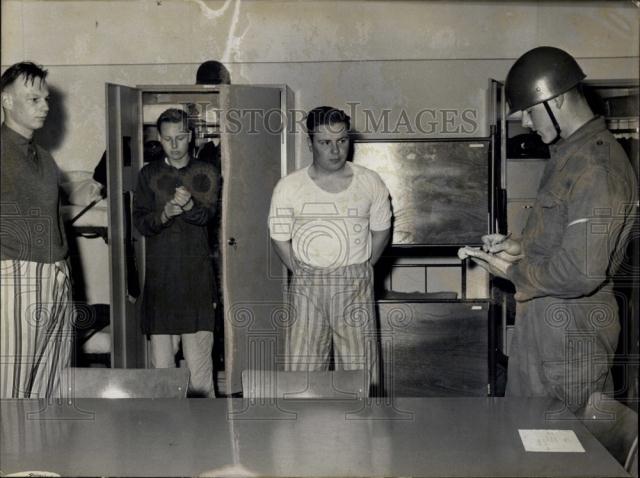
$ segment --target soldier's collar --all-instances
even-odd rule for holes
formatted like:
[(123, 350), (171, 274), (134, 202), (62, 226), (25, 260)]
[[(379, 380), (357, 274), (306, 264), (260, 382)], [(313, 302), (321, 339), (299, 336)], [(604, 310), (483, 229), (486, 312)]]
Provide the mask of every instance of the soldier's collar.
[(603, 116), (595, 116), (567, 138), (563, 138), (554, 145), (550, 146), (551, 157), (555, 159), (555, 168), (559, 170), (563, 169), (569, 159), (579, 148), (583, 146), (586, 139), (606, 129), (606, 124)]

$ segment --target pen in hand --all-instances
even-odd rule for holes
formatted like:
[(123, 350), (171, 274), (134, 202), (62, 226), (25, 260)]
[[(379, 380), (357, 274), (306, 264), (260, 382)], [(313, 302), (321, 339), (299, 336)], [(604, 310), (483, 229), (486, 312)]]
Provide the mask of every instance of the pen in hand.
[(496, 245), (501, 244), (507, 240), (512, 236), (512, 232), (508, 232), (507, 234), (500, 239), (496, 241), (495, 241), (493, 245)]

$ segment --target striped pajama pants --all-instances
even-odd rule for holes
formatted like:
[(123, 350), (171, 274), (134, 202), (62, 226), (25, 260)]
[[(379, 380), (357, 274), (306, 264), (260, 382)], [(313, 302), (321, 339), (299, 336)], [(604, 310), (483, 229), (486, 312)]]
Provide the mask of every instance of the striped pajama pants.
[(377, 336), (377, 329), (373, 291), (373, 267), (367, 262), (335, 269), (320, 269), (298, 264), (289, 288), (289, 300), (293, 316), (292, 324), (287, 329), (286, 341), (285, 370), (292, 371), (303, 370), (307, 371), (328, 370), (332, 350), (336, 370), (368, 370), (370, 386), (378, 383)]
[(70, 365), (73, 341), (73, 310), (69, 267), (65, 260), (50, 264), (15, 260), (1, 260), (0, 305), (0, 398), (40, 398), (51, 397), (56, 393), (62, 369)]

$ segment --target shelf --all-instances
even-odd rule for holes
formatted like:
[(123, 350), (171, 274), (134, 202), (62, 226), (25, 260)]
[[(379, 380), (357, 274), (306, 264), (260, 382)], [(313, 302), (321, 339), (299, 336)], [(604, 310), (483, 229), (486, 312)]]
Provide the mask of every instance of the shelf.
[(423, 304), (436, 303), (459, 304), (475, 304), (479, 303), (490, 305), (490, 299), (477, 298), (473, 299), (446, 299), (426, 298), (422, 299), (418, 298), (413, 299), (377, 299), (375, 302), (379, 304), (411, 304), (416, 303)]
[[(198, 91), (179, 93), (150, 92), (146, 91), (144, 93), (144, 99), (143, 103), (147, 105), (178, 104), (182, 104), (186, 103), (191, 104), (202, 104), (202, 98), (208, 96), (215, 95), (217, 96), (211, 98), (217, 100), (219, 92), (212, 90), (210, 91)], [(208, 104), (213, 104), (214, 102), (209, 101)]]
[(443, 301), (441, 300), (458, 302), (460, 300), (457, 292), (453, 291), (429, 292), (400, 292), (389, 290), (385, 290), (377, 301), (391, 302), (436, 301)]

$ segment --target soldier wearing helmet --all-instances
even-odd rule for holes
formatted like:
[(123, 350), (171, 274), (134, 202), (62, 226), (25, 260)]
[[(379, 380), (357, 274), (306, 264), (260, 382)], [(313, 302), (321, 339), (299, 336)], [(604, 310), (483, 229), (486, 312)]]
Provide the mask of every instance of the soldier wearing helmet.
[(546, 144), (554, 143), (561, 137), (569, 137), (577, 128), (595, 116), (581, 92), (580, 83), (586, 76), (573, 57), (561, 49), (550, 47), (539, 47), (528, 52), (518, 59), (509, 72), (506, 82), (505, 90), (511, 113), (522, 112), (522, 126), (535, 130)]
[(484, 236), (482, 250), (464, 249), (473, 260), (494, 275), (510, 280), (516, 287), (516, 319), (513, 338), (510, 346), (506, 395), (513, 396), (551, 396), (563, 401), (566, 408), (575, 411), (584, 406), (590, 394), (597, 391), (612, 391), (610, 368), (620, 329), (617, 303), (613, 290), (612, 277), (618, 269), (628, 242), (637, 203), (637, 179), (624, 150), (608, 130), (604, 119), (593, 114), (582, 92), (581, 82), (586, 76), (573, 57), (561, 49), (543, 46), (527, 52), (518, 59), (508, 73), (505, 89), (511, 113), (521, 111), (523, 125), (537, 132), (549, 147), (551, 155), (542, 178), (535, 203), (519, 241), (498, 233)]

